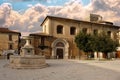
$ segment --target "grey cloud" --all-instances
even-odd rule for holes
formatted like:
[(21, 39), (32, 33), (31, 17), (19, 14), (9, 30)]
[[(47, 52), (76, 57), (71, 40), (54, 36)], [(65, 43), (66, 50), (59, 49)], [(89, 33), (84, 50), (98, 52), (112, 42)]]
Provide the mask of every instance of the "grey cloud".
[(0, 19), (0, 25), (4, 25), (5, 21), (5, 19)]
[(120, 23), (118, 23), (118, 21), (120, 17), (120, 0), (113, 0), (115, 1), (111, 0), (92, 0), (91, 6), (90, 4), (89, 7), (91, 8), (91, 12), (96, 13), (102, 15), (105, 20), (111, 21), (115, 23), (115, 25), (120, 25)]
[(105, 2), (106, 1), (100, 0), (93, 0), (92, 4), (93, 2), (92, 7), (94, 11), (99, 11), (99, 10), (103, 11), (110, 10), (109, 4), (108, 6)]

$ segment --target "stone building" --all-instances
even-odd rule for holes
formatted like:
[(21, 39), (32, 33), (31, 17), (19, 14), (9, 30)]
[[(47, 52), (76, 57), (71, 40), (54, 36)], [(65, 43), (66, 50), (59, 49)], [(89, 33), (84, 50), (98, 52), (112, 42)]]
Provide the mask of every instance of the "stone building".
[(6, 50), (18, 50), (20, 46), (19, 47), (19, 42), (21, 34), (21, 33), (10, 30), (7, 28), (0, 28), (0, 53), (1, 53)]
[[(98, 34), (103, 31), (107, 33), (113, 39), (117, 39), (117, 34), (119, 27), (114, 25), (112, 24), (114, 23), (103, 21), (86, 21), (70, 19), (66, 18), (51, 16), (47, 16), (44, 20), (41, 25), (43, 29), (43, 31), (42, 33), (38, 33), (30, 34), (33, 38), (31, 42), (34, 45), (35, 49), (35, 53), (39, 54), (42, 51), (46, 58), (51, 58), (68, 59), (80, 59), (84, 58), (84, 52), (83, 52), (77, 48), (75, 42), (74, 43), (75, 35), (76, 35), (81, 31), (88, 33), (94, 34)], [(40, 49), (37, 47), (42, 45), (47, 46), (47, 48)]]

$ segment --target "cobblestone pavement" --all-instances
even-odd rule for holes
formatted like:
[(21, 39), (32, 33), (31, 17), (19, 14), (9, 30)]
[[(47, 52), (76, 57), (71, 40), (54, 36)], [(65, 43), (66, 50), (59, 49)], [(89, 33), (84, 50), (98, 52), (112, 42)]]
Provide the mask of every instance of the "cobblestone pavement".
[(93, 65), (89, 65), (89, 64), (82, 61), (74, 61), (68, 60), (70, 61), (64, 60), (49, 60), (45, 61), (51, 66), (41, 69), (12, 69), (8, 67), (5, 64), (9, 62), (6, 60), (0, 60), (0, 80), (120, 80), (120, 72), (115, 70), (103, 68), (104, 67), (100, 67)]

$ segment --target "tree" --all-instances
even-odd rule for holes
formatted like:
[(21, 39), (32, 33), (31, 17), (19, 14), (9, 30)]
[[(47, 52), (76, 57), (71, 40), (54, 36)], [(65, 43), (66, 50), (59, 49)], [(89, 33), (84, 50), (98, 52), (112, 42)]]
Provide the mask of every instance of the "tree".
[(111, 37), (106, 34), (104, 33), (106, 32), (103, 32), (98, 35), (84, 34), (86, 33), (81, 32), (75, 37), (75, 41), (77, 45), (77, 47), (81, 50), (82, 50), (87, 53), (95, 52), (95, 51), (99, 52), (106, 53), (106, 54), (117, 50), (115, 49), (117, 48), (119, 44), (118, 41), (116, 41), (110, 38)]
[[(93, 41), (94, 37), (93, 39), (92, 35), (81, 32), (75, 37), (75, 41), (77, 45), (77, 46), (79, 49), (85, 51), (83, 52), (89, 53), (93, 52), (93, 47), (94, 43), (93, 45), (94, 41), (93, 43), (94, 39)], [(89, 54), (87, 54), (87, 55), (88, 55)]]
[(110, 53), (114, 51), (116, 51), (116, 49), (119, 45), (118, 41), (111, 39), (111, 37), (106, 34), (103, 32), (98, 36), (98, 44), (97, 42), (98, 46), (96, 46), (98, 50), (98, 52), (102, 52), (106, 54)]

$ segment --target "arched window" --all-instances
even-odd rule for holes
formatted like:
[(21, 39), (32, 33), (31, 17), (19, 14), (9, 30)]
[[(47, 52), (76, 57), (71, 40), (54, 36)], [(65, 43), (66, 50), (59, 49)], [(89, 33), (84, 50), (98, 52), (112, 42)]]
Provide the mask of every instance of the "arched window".
[(111, 31), (107, 31), (107, 34), (110, 38), (111, 36)]
[(13, 35), (9, 34), (9, 41), (12, 41), (12, 36)]
[(46, 24), (44, 27), (44, 32), (46, 32)]
[(98, 30), (96, 29), (94, 29), (93, 32), (94, 35), (98, 35)]
[(62, 25), (58, 25), (57, 28), (57, 34), (63, 34), (63, 26)]

